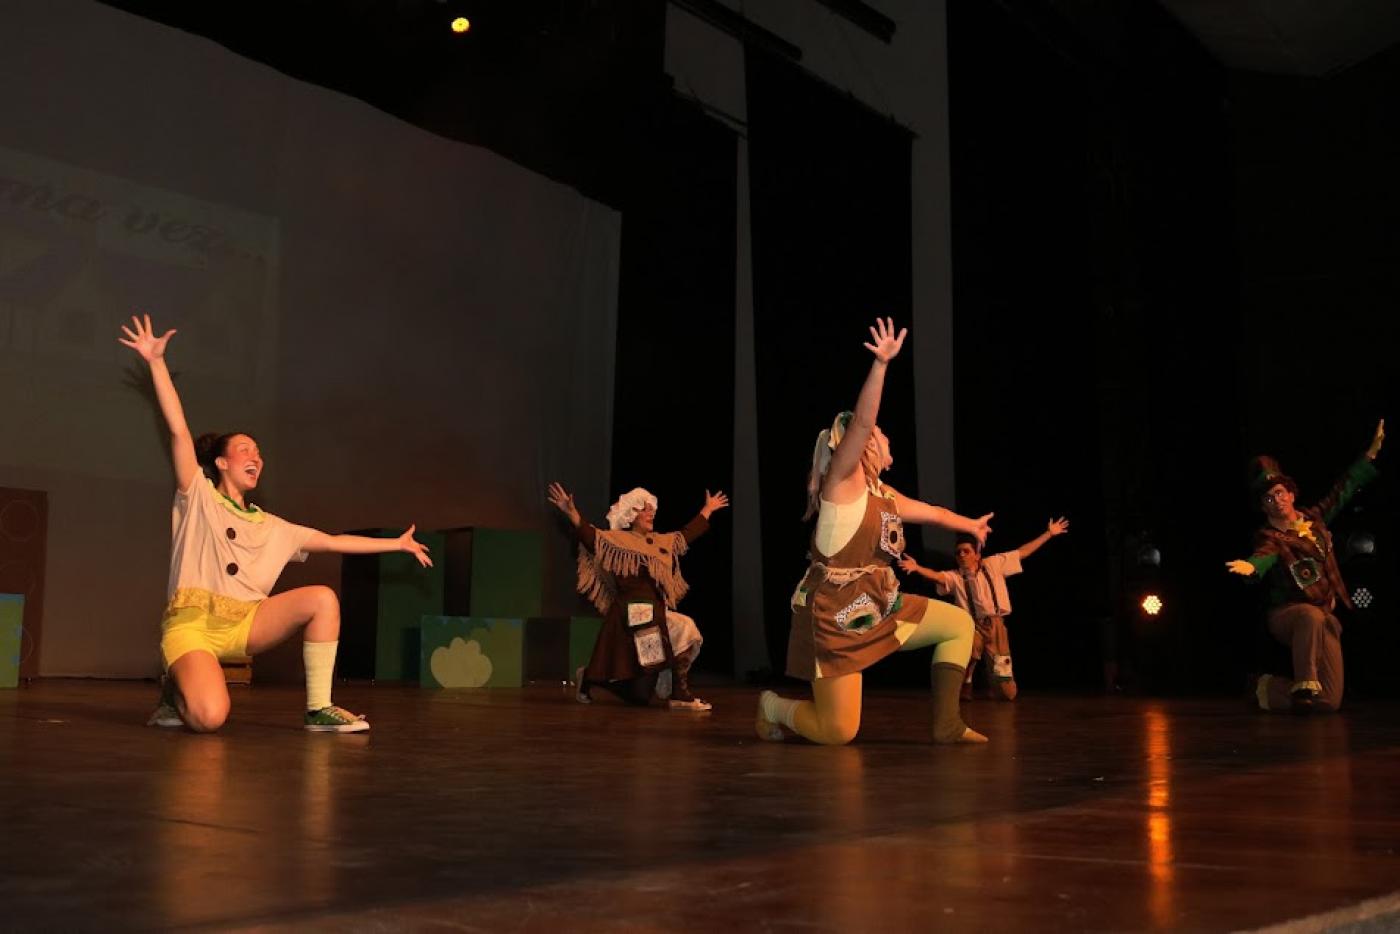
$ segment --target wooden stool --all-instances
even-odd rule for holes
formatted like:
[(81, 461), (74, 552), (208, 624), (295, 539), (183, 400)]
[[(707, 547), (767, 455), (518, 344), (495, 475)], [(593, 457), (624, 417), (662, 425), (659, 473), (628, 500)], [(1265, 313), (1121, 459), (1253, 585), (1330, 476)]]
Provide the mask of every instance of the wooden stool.
[(252, 658), (247, 656), (241, 656), (221, 660), (220, 664), (227, 684), (250, 685), (252, 678)]

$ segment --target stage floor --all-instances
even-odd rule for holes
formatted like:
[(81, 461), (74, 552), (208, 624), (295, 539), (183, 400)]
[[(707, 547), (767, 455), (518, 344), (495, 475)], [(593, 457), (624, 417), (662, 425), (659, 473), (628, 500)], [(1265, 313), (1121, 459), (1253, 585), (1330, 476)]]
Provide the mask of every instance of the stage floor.
[(0, 929), (121, 930), (193, 927), (344, 930), (717, 930), (1222, 931), (1263, 926), (1341, 909), (1320, 927), (1370, 916), (1377, 931), (1400, 921), (1400, 705), (1370, 703), (1339, 716), (1304, 719), (1251, 713), (1244, 702), (1024, 696), (1013, 705), (976, 701), (965, 718), (992, 739), (987, 747), (936, 748), (926, 743), (927, 699), (916, 693), (868, 694), (862, 734), (849, 748), (761, 743), (751, 733), (755, 690), (709, 689), (717, 710), (706, 716), (575, 703), (562, 686), (470, 693), (355, 684), (337, 687), (338, 702), (369, 714), (375, 729), (360, 735), (307, 734), (299, 728), (301, 692), (287, 686), (235, 689), (230, 723), (215, 737), (144, 728), (156, 692), (153, 684), (47, 680), (0, 697)]

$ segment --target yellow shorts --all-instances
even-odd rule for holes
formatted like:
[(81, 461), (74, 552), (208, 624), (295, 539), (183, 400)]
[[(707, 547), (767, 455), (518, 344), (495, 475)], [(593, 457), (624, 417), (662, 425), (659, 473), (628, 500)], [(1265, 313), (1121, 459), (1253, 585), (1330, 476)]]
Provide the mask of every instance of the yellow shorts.
[(180, 657), (192, 651), (207, 651), (219, 660), (245, 656), (253, 619), (260, 603), (253, 603), (240, 619), (226, 619), (214, 615), (204, 608), (191, 606), (168, 608), (162, 622), (162, 636), (160, 646), (165, 668), (169, 669)]

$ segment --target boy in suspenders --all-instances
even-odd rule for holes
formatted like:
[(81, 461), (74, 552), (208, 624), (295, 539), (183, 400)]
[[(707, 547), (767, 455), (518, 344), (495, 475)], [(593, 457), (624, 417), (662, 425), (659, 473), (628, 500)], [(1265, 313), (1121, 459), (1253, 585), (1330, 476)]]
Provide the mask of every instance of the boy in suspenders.
[(1063, 518), (1049, 521), (1045, 532), (1015, 550), (983, 557), (976, 540), (959, 534), (955, 548), (957, 571), (938, 571), (924, 568), (906, 553), (898, 563), (901, 570), (919, 575), (933, 581), (940, 596), (950, 596), (973, 617), (975, 626), (974, 643), (962, 690), (963, 699), (971, 699), (973, 673), (980, 657), (986, 661), (989, 681), (993, 696), (1009, 701), (1016, 698), (1017, 688), (1014, 678), (1005, 618), (1012, 610), (1005, 578), (1022, 572), (1021, 562), (1054, 537), (1068, 532), (1068, 521)]

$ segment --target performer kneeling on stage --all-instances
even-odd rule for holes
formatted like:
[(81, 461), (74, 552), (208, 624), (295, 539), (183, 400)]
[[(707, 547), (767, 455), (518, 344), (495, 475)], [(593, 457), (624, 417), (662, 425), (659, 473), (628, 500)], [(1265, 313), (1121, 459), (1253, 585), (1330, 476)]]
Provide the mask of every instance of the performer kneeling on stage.
[(982, 558), (980, 546), (975, 537), (964, 533), (958, 534), (955, 549), (958, 571), (937, 571), (923, 567), (906, 553), (898, 563), (901, 570), (933, 580), (940, 596), (952, 595), (956, 603), (974, 617), (975, 629), (973, 648), (962, 690), (963, 700), (971, 699), (973, 674), (979, 659), (985, 658), (988, 683), (994, 697), (1009, 701), (1014, 700), (1018, 692), (1014, 678), (1005, 618), (1012, 610), (1005, 578), (1022, 572), (1021, 563), (1052, 538), (1067, 532), (1069, 523), (1063, 518), (1050, 520), (1045, 532), (1014, 550)]
[(904, 552), (903, 521), (938, 525), (986, 540), (991, 513), (976, 520), (904, 496), (880, 481), (880, 474), (892, 465), (889, 443), (876, 422), (887, 365), (899, 352), (908, 331), (897, 332), (888, 318), (870, 329), (873, 342), (864, 345), (875, 357), (853, 412), (840, 413), (831, 427), (818, 435), (808, 482), (808, 517), (818, 516), (809, 551), (810, 566), (793, 595), (787, 674), (812, 682), (812, 701), (787, 700), (768, 690), (761, 693), (756, 725), (760, 739), (782, 741), (785, 727), (818, 744), (845, 744), (854, 738), (860, 726), (863, 670), (893, 652), (932, 646), (933, 741), (940, 743), (982, 743), (987, 738), (965, 726), (959, 713), (959, 693), (973, 644), (973, 621), (966, 610), (921, 596), (902, 595), (890, 564)]
[(726, 494), (706, 492), (705, 503), (697, 515), (678, 532), (655, 532), (656, 497), (640, 487), (622, 496), (608, 511), (609, 530), (603, 531), (583, 520), (570, 495), (558, 482), (548, 487), (548, 500), (568, 518), (579, 540), (578, 588), (605, 617), (589, 663), (576, 672), (578, 701), (591, 703), (590, 686), (606, 686), (628, 703), (648, 704), (653, 692), (675, 710), (708, 711), (712, 705), (692, 694), (688, 676), (703, 641), (693, 620), (675, 609), (690, 587), (681, 576), (679, 560), (692, 542), (707, 530), (710, 515), (729, 506)]
[(1354, 608), (1339, 569), (1328, 524), (1366, 483), (1378, 476), (1374, 462), (1384, 441), (1384, 420), (1380, 421), (1370, 446), (1316, 506), (1300, 509), (1294, 504), (1299, 488), (1272, 457), (1258, 456), (1250, 465), (1251, 491), (1268, 521), (1256, 532), (1253, 556), (1226, 563), (1231, 573), (1265, 581), (1269, 586), (1266, 622), (1269, 635), (1292, 650), (1292, 677), (1264, 674), (1256, 682), (1256, 698), (1261, 709), (1276, 712), (1334, 712), (1341, 706), (1344, 684), (1343, 654), (1340, 642), (1341, 624), (1335, 613), (1337, 605)]
[(148, 725), (212, 732), (223, 726), (231, 705), (220, 659), (259, 654), (301, 631), (307, 695), (304, 729), (319, 732), (357, 732), (369, 729), (367, 720), (331, 703), (332, 678), (340, 628), (339, 602), (333, 589), (309, 585), (269, 597), (278, 575), (290, 560), (304, 560), (308, 551), (365, 554), (403, 551), (412, 554), (423, 566), (431, 566), (426, 547), (412, 538), (413, 526), (395, 540), (330, 534), (286, 522), (247, 501), (262, 477), (264, 462), (255, 439), (244, 432), (205, 436), (193, 441), (164, 357), (174, 329), (156, 338), (148, 315), (134, 319), (119, 342), (137, 352), (148, 364), (158, 403), (168, 428), (177, 487), (173, 505), (171, 565), (160, 647), (165, 671), (161, 700)]

